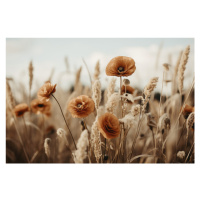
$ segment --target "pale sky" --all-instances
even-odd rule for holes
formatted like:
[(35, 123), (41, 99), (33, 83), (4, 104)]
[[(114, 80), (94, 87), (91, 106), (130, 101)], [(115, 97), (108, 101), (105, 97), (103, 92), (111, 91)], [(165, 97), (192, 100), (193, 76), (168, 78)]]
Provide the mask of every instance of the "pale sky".
[[(159, 92), (161, 88), (162, 75), (163, 69), (162, 64), (171, 62), (173, 68), (176, 63), (180, 51), (185, 49), (187, 45), (190, 45), (191, 51), (185, 73), (185, 88), (188, 88), (192, 80), (194, 71), (194, 39), (190, 38), (138, 38), (117, 38), (113, 39), (109, 38), (101, 39), (94, 38), (90, 39), (63, 38), (33, 39), (13, 39), (6, 39), (6, 76), (14, 78), (17, 81), (19, 81), (28, 86), (28, 70), (29, 62), (32, 60), (34, 68), (34, 84), (33, 89), (38, 89), (35, 83), (42, 84), (46, 81), (50, 74), (53, 67), (55, 68), (55, 74), (51, 83), (59, 83), (58, 87), (69, 88), (74, 83), (74, 74), (65, 74), (66, 68), (64, 59), (67, 55), (68, 58), (71, 72), (75, 72), (82, 65), (82, 73), (81, 80), (83, 84), (90, 85), (89, 77), (82, 60), (83, 57), (89, 68), (91, 73), (93, 73), (95, 64), (99, 59), (101, 70), (101, 82), (103, 87), (107, 85), (105, 72), (106, 64), (114, 57), (119, 56), (128, 56), (134, 58), (136, 65), (136, 71), (130, 78), (132, 86), (140, 87), (142, 90), (152, 77), (158, 76), (160, 80), (157, 89)], [(158, 50), (162, 46), (159, 57), (157, 68), (155, 67)], [(164, 92), (170, 92), (170, 85), (169, 88), (164, 88)], [(61, 78), (60, 79), (60, 74), (64, 74)]]

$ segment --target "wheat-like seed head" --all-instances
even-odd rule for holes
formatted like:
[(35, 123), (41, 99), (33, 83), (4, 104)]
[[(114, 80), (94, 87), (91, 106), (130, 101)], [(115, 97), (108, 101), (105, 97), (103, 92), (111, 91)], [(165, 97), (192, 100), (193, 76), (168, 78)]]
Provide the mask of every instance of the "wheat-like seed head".
[(66, 131), (64, 129), (60, 128), (57, 130), (57, 135), (62, 138), (64, 138), (66, 134)]
[(181, 160), (185, 158), (185, 151), (180, 151), (177, 153), (177, 157), (181, 159)]
[(149, 83), (148, 83), (144, 89), (144, 93), (145, 97), (143, 100), (143, 105), (142, 110), (144, 113), (147, 104), (149, 101), (149, 97), (150, 99), (151, 94), (156, 87), (157, 86), (158, 78), (159, 77), (155, 77), (151, 79)]
[(188, 117), (186, 123), (186, 127), (189, 131), (191, 129), (194, 123), (194, 112), (192, 112)]
[(167, 63), (164, 63), (163, 66), (166, 71), (169, 71), (169, 66), (171, 66)]
[(88, 132), (86, 129), (82, 132), (77, 144), (77, 149), (74, 153), (74, 159), (75, 163), (83, 163), (84, 160), (87, 156), (87, 152), (86, 152), (88, 144), (89, 144), (88, 137)]
[(138, 103), (137, 105), (133, 105), (131, 109), (131, 113), (134, 117), (140, 114), (140, 106)]
[(95, 104), (96, 109), (100, 108), (99, 107), (99, 106), (101, 99), (101, 84), (99, 80), (95, 80), (92, 85), (92, 98)]
[(97, 117), (93, 124), (91, 128), (91, 144), (94, 149), (94, 154), (96, 158), (97, 163), (99, 163), (99, 160), (102, 155), (101, 146), (100, 131), (99, 133), (97, 122), (98, 124), (98, 119)]
[(115, 109), (116, 109), (118, 104), (119, 104), (120, 100), (120, 95), (117, 93), (113, 93), (109, 98), (106, 104), (106, 108), (107, 112), (114, 113)]
[(50, 156), (50, 147), (51, 139), (50, 138), (46, 138), (44, 142), (44, 145), (45, 153), (49, 159)]
[(33, 76), (33, 72), (34, 68), (33, 69), (32, 60), (29, 65), (29, 87), (30, 91), (32, 87)]
[(167, 113), (165, 113), (159, 118), (158, 127), (159, 131), (162, 131), (164, 129), (169, 129), (170, 127), (170, 119)]
[(80, 86), (80, 79), (82, 68), (81, 66), (76, 73), (75, 83), (75, 87), (74, 87), (76, 91), (77, 91)]
[(100, 65), (98, 60), (95, 67), (94, 76), (93, 75), (94, 81), (97, 80), (99, 80), (100, 70)]
[(107, 90), (107, 99), (109, 99), (112, 94), (113, 94), (115, 90), (116, 78), (112, 78), (109, 83)]
[(15, 101), (13, 96), (12, 93), (10, 86), (7, 80), (6, 83), (6, 89), (7, 99), (8, 105), (10, 109), (13, 109), (15, 105)]
[(181, 56), (182, 58), (183, 51), (181, 51), (177, 60), (174, 70), (174, 74), (175, 78), (178, 72), (178, 69), (180, 64)]
[(184, 72), (186, 68), (187, 67), (185, 67), (188, 61), (190, 50), (190, 46), (187, 46), (182, 55), (178, 69), (178, 81), (179, 91), (182, 95), (183, 86), (184, 76)]
[(133, 125), (135, 121), (133, 120), (135, 119), (131, 113), (130, 113), (126, 115), (124, 115), (126, 116), (121, 119), (119, 119), (119, 122), (124, 124), (127, 129), (128, 129)]

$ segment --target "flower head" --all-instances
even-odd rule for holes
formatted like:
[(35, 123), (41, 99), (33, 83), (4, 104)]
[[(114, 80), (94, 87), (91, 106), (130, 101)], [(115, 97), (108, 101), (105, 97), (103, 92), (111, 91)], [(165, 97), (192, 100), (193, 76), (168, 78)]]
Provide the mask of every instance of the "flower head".
[(101, 133), (105, 138), (110, 139), (118, 137), (118, 136), (120, 133), (120, 124), (118, 118), (114, 115), (110, 113), (105, 113), (105, 114), (98, 118), (98, 128)]
[(72, 116), (72, 117), (77, 118), (82, 118), (86, 117), (94, 111), (94, 109), (95, 105), (93, 100), (89, 97), (85, 95), (82, 95), (78, 97), (71, 100), (68, 105), (67, 109), (68, 109)]
[(185, 158), (185, 151), (180, 151), (177, 153), (177, 157), (181, 159), (181, 160)]
[(51, 81), (47, 81), (39, 90), (37, 94), (38, 98), (40, 101), (45, 102), (49, 101), (50, 95), (56, 91), (56, 84), (54, 85), (49, 82)]
[(186, 104), (184, 108), (182, 113), (185, 119), (187, 119), (189, 115), (193, 112), (194, 112), (194, 107), (190, 106)]
[(122, 89), (122, 94), (126, 93), (131, 94), (135, 93), (134, 92), (134, 88), (133, 88), (130, 86), (126, 86), (122, 85), (121, 91)]
[(130, 85), (130, 80), (128, 79), (123, 79), (123, 85), (127, 86)]
[(109, 76), (117, 76), (119, 77), (124, 76), (128, 76), (132, 75), (135, 71), (136, 69), (135, 62), (132, 58), (124, 56), (120, 56), (113, 58), (108, 64), (106, 68), (106, 74)]
[(27, 104), (23, 103), (21, 104), (19, 104), (16, 106), (15, 107), (13, 110), (13, 113), (17, 116), (15, 117), (20, 117), (24, 115), (25, 112), (29, 111), (29, 108)]
[(51, 115), (50, 111), (51, 107), (51, 103), (49, 101), (47, 102), (42, 102), (38, 99), (33, 99), (35, 100), (32, 100), (31, 104), (31, 108), (34, 113), (39, 114), (46, 114), (44, 115), (49, 116)]

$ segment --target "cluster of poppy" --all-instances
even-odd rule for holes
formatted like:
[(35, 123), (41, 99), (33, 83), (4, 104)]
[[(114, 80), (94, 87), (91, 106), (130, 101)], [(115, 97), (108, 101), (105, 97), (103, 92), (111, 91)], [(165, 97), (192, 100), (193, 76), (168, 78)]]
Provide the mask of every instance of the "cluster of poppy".
[[(43, 114), (49, 117), (51, 114), (50, 109), (51, 111), (51, 104), (49, 100), (51, 94), (55, 92), (56, 91), (55, 87), (57, 86), (55, 85), (53, 86), (50, 82), (46, 82), (39, 90), (37, 95), (38, 97), (38, 99), (35, 99), (31, 101), (31, 109), (33, 113), (39, 114)], [(26, 111), (27, 112), (31, 110), (30, 109), (29, 106), (25, 103), (21, 103), (23, 104), (19, 104), (13, 109), (13, 113), (14, 113), (16, 117), (20, 117), (24, 115)]]
[[(123, 56), (119, 56), (112, 59), (108, 64), (106, 68), (106, 74), (109, 76), (115, 76), (119, 77), (132, 75), (136, 71), (135, 62), (132, 58)], [(44, 114), (48, 116), (50, 115), (50, 109), (51, 105), (49, 101), (50, 97), (56, 90), (56, 84), (52, 85), (50, 82), (46, 82), (39, 90), (37, 94), (38, 98), (31, 102), (31, 108), (34, 113), (40, 113)], [(75, 118), (84, 118), (91, 114), (94, 111), (95, 107), (94, 101), (89, 97), (85, 95), (80, 96), (75, 98), (70, 101), (67, 108), (71, 114)], [(120, 134), (120, 124), (118, 118), (113, 114), (107, 112), (105, 114), (98, 118), (98, 128), (101, 133), (104, 137), (108, 139), (115, 138)], [(28, 105), (23, 103), (16, 106), (13, 111), (17, 117), (22, 116), (25, 112), (29, 111)], [(122, 89), (122, 94), (126, 93), (133, 94), (134, 90), (133, 88), (127, 85), (126, 87), (122, 85), (121, 91)]]
[[(120, 56), (113, 58), (108, 64), (106, 68), (106, 74), (109, 76), (118, 76), (116, 77), (129, 76), (131, 75), (136, 71), (135, 62), (132, 58), (123, 56)], [(86, 117), (91, 114), (94, 110), (95, 108), (94, 101), (89, 97), (85, 95), (82, 95), (78, 97), (71, 100), (68, 105), (68, 109), (72, 116), (76, 118), (82, 118)], [(110, 139), (118, 137), (120, 133), (120, 124), (118, 119), (115, 115), (108, 112), (98, 118), (98, 128), (101, 133), (105, 138)], [(133, 94), (134, 90), (131, 86), (122, 86), (122, 94), (126, 93)]]
[[(34, 99), (31, 103), (31, 109), (34, 113), (38, 114), (42, 113), (49, 117), (50, 115), (51, 104), (49, 100), (51, 95), (56, 91), (56, 85), (57, 84), (53, 85), (48, 81), (40, 88), (37, 94), (38, 99)], [(119, 77), (132, 75), (136, 71), (135, 62), (132, 58), (123, 56), (119, 56), (112, 59), (108, 64), (106, 68), (106, 74), (109, 76), (115, 76)], [(75, 98), (70, 101), (67, 108), (68, 110), (74, 118), (84, 118), (91, 114), (94, 111), (95, 107), (94, 101), (90, 97), (85, 95), (80, 96)], [(98, 118), (98, 128), (101, 133), (105, 138), (110, 139), (118, 137), (120, 133), (120, 124), (118, 118), (113, 114), (108, 112)], [(13, 110), (14, 114), (18, 117), (23, 116), (25, 112), (30, 110), (27, 104), (23, 103), (16, 106)], [(183, 115), (186, 120), (190, 113), (195, 111), (193, 106), (186, 105), (183, 110)], [(132, 87), (127, 84), (126, 86), (123, 85), (121, 89), (122, 96), (124, 93), (133, 94), (134, 90)]]

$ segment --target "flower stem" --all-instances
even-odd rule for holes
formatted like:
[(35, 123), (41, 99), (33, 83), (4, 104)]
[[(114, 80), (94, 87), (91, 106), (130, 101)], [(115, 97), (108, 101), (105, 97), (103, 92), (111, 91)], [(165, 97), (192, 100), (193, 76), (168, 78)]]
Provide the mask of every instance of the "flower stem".
[(66, 125), (72, 138), (74, 145), (77, 151), (77, 148), (75, 142), (75, 141), (71, 132), (68, 125), (63, 113), (62, 109), (57, 99), (56, 98), (53, 94), (51, 94), (56, 101), (59, 106), (60, 109), (63, 117)]
[(16, 125), (16, 121), (14, 116), (14, 123), (17, 133), (18, 137), (23, 149), (27, 162), (30, 163), (27, 152), (26, 153), (25, 147), (20, 134)]
[[(121, 124), (121, 132), (120, 136), (119, 149), (117, 160), (118, 160), (119, 154), (121, 151), (122, 142), (124, 135), (124, 124)], [(121, 113), (122, 116), (121, 116), (123, 119), (124, 115), (123, 111), (124, 107), (123, 102), (123, 98), (121, 97)], [(122, 95), (122, 78), (120, 75), (120, 96), (123, 96)]]
[(91, 147), (91, 139), (90, 141), (91, 136), (86, 124), (84, 117), (82, 120), (84, 124), (84, 128), (88, 131), (88, 138), (89, 142), (88, 151), (88, 157), (91, 164), (91, 162), (92, 148)]
[(194, 146), (194, 142), (190, 149), (188, 154), (185, 160), (185, 164), (186, 163), (189, 157), (192, 150)]

